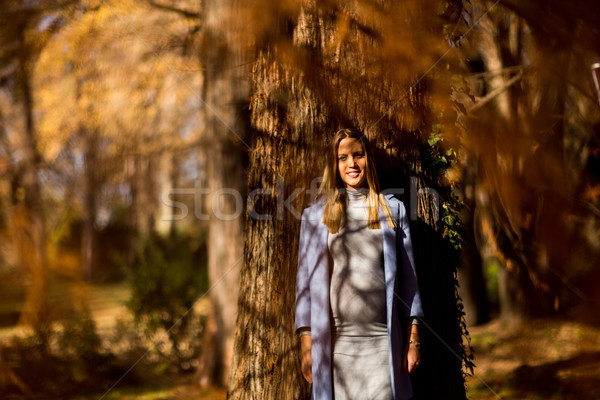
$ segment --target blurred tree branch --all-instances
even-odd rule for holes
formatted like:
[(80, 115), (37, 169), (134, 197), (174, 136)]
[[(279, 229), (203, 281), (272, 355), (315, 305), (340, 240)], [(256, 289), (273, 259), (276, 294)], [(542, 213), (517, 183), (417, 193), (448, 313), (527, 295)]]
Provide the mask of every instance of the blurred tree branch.
[(202, 19), (202, 12), (197, 12), (191, 11), (171, 5), (162, 3), (154, 0), (146, 0), (148, 4), (155, 8), (165, 11), (173, 12), (180, 15), (184, 16), (186, 18), (194, 19), (198, 19), (198, 20)]
[(523, 76), (523, 72), (519, 72), (518, 74), (508, 80), (501, 86), (496, 88), (492, 91), (481, 98), (475, 103), (467, 109), (468, 113), (470, 114), (478, 110), (497, 97), (498, 95), (506, 90), (519, 81), (520, 81)]

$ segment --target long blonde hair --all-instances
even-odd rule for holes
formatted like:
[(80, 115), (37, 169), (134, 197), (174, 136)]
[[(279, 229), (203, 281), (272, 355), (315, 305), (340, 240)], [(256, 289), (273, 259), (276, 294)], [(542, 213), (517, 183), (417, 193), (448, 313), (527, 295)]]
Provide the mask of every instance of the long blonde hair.
[(334, 136), (331, 142), (319, 192), (321, 196), (326, 197), (326, 203), (324, 212), (323, 221), (330, 233), (336, 233), (344, 226), (346, 218), (346, 208), (347, 200), (345, 186), (339, 174), (338, 165), (338, 148), (341, 141), (347, 138), (352, 138), (360, 141), (366, 156), (366, 164), (365, 173), (369, 191), (367, 196), (368, 208), (368, 221), (367, 225), (369, 229), (377, 229), (381, 227), (379, 216), (379, 206), (383, 210), (387, 218), (388, 225), (393, 229), (397, 226), (384, 195), (380, 191), (379, 182), (374, 158), (370, 147), (365, 135), (351, 129), (340, 129)]

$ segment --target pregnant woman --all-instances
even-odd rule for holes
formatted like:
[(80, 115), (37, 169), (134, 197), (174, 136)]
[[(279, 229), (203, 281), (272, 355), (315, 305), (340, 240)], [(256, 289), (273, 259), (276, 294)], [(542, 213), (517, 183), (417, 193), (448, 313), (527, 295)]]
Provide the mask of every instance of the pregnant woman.
[(300, 335), (302, 372), (306, 380), (312, 383), (312, 399), (367, 399), (404, 400), (413, 396), (409, 376), (419, 363), (418, 317), (423, 315), (416, 277), (407, 214), (400, 200), (381, 194), (373, 156), (366, 138), (358, 132), (344, 129), (336, 133), (331, 143), (319, 198), (303, 212), (299, 244), (296, 301), (296, 332)]

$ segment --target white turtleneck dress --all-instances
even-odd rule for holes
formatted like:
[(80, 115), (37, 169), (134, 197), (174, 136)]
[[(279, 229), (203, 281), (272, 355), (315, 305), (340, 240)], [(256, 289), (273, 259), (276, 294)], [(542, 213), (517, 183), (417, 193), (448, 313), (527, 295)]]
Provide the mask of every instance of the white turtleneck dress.
[(383, 235), (381, 229), (368, 229), (367, 203), (366, 194), (353, 190), (347, 190), (347, 218), (344, 228), (337, 233), (328, 235), (328, 246), (332, 263), (330, 293), (331, 308), (333, 316), (333, 364), (334, 396), (335, 400), (361, 400), (366, 399), (389, 400), (393, 397), (391, 384), (389, 358), (389, 349), (386, 319), (385, 283), (383, 255)]

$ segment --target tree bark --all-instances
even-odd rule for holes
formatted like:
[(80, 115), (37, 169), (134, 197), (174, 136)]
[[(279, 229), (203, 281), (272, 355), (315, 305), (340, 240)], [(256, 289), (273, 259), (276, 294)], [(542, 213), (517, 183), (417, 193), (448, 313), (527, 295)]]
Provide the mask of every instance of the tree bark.
[[(253, 399), (308, 398), (309, 392), (300, 372), (296, 337), (293, 333), (297, 240), (300, 225), (298, 217), (283, 209), (282, 202), (298, 188), (306, 188), (308, 179), (318, 176), (316, 152), (310, 152), (310, 147), (315, 146), (318, 135), (314, 134), (316, 121), (309, 117), (305, 122), (307, 129), (312, 134), (302, 135), (300, 131), (285, 132), (285, 114), (270, 97), (257, 92), (252, 99), (252, 119), (254, 127), (248, 187), (259, 190), (249, 207), (251, 214), (247, 214), (245, 228), (244, 266), (242, 270), (233, 364), (228, 387), (228, 396), (232, 399)], [(288, 89), (287, 82), (280, 79), (284, 71), (273, 64), (267, 52), (261, 55), (255, 66), (254, 75), (254, 86), (273, 87), (283, 90)], [(306, 202), (306, 193), (292, 203), (299, 211)]]

